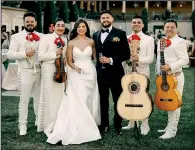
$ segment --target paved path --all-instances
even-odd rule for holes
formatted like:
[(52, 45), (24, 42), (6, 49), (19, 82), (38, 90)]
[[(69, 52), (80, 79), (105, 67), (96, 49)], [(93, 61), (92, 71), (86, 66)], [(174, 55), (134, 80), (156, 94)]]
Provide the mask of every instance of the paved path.
[(19, 97), (19, 91), (0, 91), (3, 93), (0, 95), (5, 96), (14, 96)]

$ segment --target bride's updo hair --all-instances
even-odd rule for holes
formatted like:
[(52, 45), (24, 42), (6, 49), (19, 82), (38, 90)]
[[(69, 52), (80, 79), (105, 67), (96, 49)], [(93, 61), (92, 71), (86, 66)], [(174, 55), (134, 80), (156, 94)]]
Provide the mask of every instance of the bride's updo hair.
[(90, 36), (90, 31), (89, 27), (87, 23), (84, 19), (80, 19), (76, 21), (72, 30), (70, 34), (70, 38), (68, 39), (72, 40), (73, 39), (78, 35), (77, 30), (77, 29), (80, 24), (80, 23), (84, 23), (86, 27), (87, 30), (85, 34), (88, 38), (92, 38)]

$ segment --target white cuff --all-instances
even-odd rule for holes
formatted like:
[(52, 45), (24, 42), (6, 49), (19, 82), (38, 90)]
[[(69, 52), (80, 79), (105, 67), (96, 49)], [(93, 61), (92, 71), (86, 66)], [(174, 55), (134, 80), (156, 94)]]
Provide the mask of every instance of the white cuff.
[(113, 60), (110, 56), (110, 65), (113, 65)]

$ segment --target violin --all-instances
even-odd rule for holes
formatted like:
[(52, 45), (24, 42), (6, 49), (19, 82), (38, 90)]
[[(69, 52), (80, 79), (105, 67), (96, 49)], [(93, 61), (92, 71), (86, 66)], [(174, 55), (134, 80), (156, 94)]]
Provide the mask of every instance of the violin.
[[(55, 82), (60, 83), (66, 82), (66, 74), (64, 66), (64, 61), (63, 54), (61, 54), (60, 57), (55, 60), (55, 62), (56, 72), (54, 72), (54, 76), (53, 78)], [(57, 48), (63, 49), (63, 46), (61, 42), (60, 41), (57, 45)]]

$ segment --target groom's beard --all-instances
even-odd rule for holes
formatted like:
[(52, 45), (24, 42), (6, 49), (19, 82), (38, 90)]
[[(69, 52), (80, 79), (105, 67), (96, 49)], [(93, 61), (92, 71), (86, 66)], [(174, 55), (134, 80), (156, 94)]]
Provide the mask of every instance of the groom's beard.
[(111, 25), (112, 24), (108, 22), (105, 22), (101, 23), (102, 27), (107, 28), (109, 28)]

